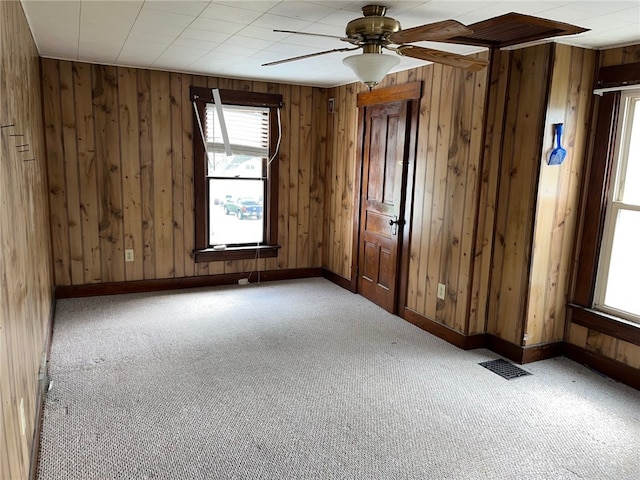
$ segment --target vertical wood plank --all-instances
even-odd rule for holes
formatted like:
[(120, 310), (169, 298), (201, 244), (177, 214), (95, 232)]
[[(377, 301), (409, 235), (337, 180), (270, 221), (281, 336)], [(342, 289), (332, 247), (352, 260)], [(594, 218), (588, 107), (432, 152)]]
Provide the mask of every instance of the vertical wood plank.
[(352, 262), (352, 246), (353, 238), (351, 227), (354, 216), (355, 195), (359, 195), (361, 193), (354, 191), (355, 170), (360, 164), (360, 159), (356, 157), (358, 152), (357, 143), (359, 140), (357, 136), (358, 128), (357, 129), (358, 110), (353, 108), (357, 101), (358, 91), (355, 84), (349, 84), (347, 87), (346, 108), (349, 113), (345, 127), (345, 149), (347, 161), (343, 165), (343, 178), (340, 205), (340, 210), (342, 214), (343, 230), (341, 237), (341, 271), (344, 272), (344, 276), (350, 277), (351, 266)]
[(434, 160), (435, 165), (433, 185), (433, 194), (431, 206), (431, 228), (429, 244), (428, 271), (428, 281), (429, 289), (426, 300), (426, 313), (445, 325), (448, 319), (444, 318), (444, 302), (437, 298), (437, 284), (441, 282), (441, 264), (444, 247), (444, 225), (447, 179), (449, 138), (451, 133), (453, 86), (453, 68), (435, 65), (435, 75), (442, 76), (440, 92), (439, 111), (437, 121), (437, 129)]
[(68, 220), (66, 204), (66, 190), (64, 166), (64, 150), (62, 138), (62, 121), (60, 109), (60, 61), (46, 60), (43, 64), (43, 77), (42, 81), (44, 96), (45, 133), (47, 149), (47, 164), (48, 168), (51, 235), (54, 259), (54, 271), (56, 285), (71, 285), (71, 276), (69, 258)]
[(298, 200), (298, 216), (296, 258), (296, 266), (301, 268), (310, 265), (310, 230), (309, 226), (311, 197), (310, 188), (311, 177), (313, 166), (312, 138), (313, 134), (312, 129), (313, 92), (311, 87), (302, 87), (300, 91), (299, 128), (300, 133), (299, 140), (299, 156), (297, 182)]
[(95, 150), (94, 127), (94, 115), (92, 103), (91, 78), (91, 66), (83, 63), (73, 63), (74, 81), (75, 105), (77, 124), (76, 132), (77, 140), (79, 183), (79, 194), (82, 229), (84, 283), (93, 283), (100, 282), (102, 278), (101, 261), (101, 254), (98, 223), (99, 217), (97, 179), (97, 163)]
[[(218, 273), (224, 273), (224, 264), (220, 262), (205, 262), (196, 264), (196, 275), (206, 275)], [(194, 76), (192, 79), (192, 85), (199, 87), (218, 88), (218, 78), (210, 78), (199, 76)], [(193, 135), (201, 136), (200, 132), (194, 129), (200, 127), (194, 127)], [(197, 136), (195, 140), (199, 140)]]
[(431, 242), (435, 237), (432, 207), (435, 194), (436, 157), (439, 127), (438, 122), (438, 115), (440, 110), (442, 79), (442, 68), (432, 64), (426, 71), (431, 80), (431, 101), (428, 113), (428, 127), (426, 138), (426, 162), (424, 199), (421, 206), (423, 227), (420, 252), (418, 291), (423, 292), (422, 297), (418, 296), (417, 308), (419, 312), (433, 319), (436, 319), (436, 298), (437, 288), (430, 273), (432, 259), (437, 258), (435, 253), (436, 245)]
[(300, 103), (301, 87), (297, 86), (291, 86), (290, 91), (289, 114), (290, 130), (291, 134), (289, 140), (289, 163), (288, 193), (289, 197), (288, 202), (288, 235), (290, 246), (288, 252), (287, 267), (296, 268), (297, 255), (298, 225), (299, 221), (298, 200), (300, 152), (300, 136), (301, 120)]
[(125, 280), (124, 265), (122, 187), (121, 174), (120, 141), (118, 123), (118, 82), (116, 68), (106, 66), (96, 65), (94, 69), (93, 86), (93, 100), (95, 120), (95, 137), (98, 180), (98, 187), (100, 202), (100, 218), (99, 222), (102, 271), (102, 281), (121, 281)]
[[(473, 287), (474, 248), (478, 227), (478, 202), (480, 194), (480, 167), (483, 148), (483, 131), (485, 115), (486, 91), (486, 85), (488, 74), (486, 69), (466, 77), (469, 83), (470, 93), (468, 98), (470, 110), (469, 147), (467, 154), (468, 162), (467, 166), (466, 189), (464, 196), (464, 219), (462, 225), (461, 254), (462, 252), (461, 264), (458, 282), (458, 302), (456, 310), (456, 322), (460, 325), (465, 324), (463, 333), (468, 334), (472, 331), (471, 317), (470, 312)], [(487, 52), (477, 55), (481, 58), (488, 59)], [(473, 333), (477, 332), (474, 324)]]
[(174, 271), (174, 276), (179, 279), (185, 276), (184, 220), (185, 214), (184, 204), (183, 163), (182, 157), (183, 153), (183, 130), (182, 105), (183, 101), (188, 101), (188, 96), (186, 100), (182, 95), (182, 75), (173, 73), (170, 76), (170, 95), (171, 143), (172, 187), (173, 204), (172, 208)]
[(414, 206), (411, 215), (411, 233), (407, 307), (415, 311), (419, 311), (423, 309), (417, 305), (424, 305), (424, 286), (426, 279), (421, 273), (421, 259), (426, 263), (426, 257), (421, 257), (421, 250), (425, 226), (423, 222), (422, 207), (425, 203), (426, 185), (426, 175), (428, 159), (427, 144), (429, 125), (429, 113), (431, 108), (432, 88), (432, 79), (427, 76), (427, 68), (420, 68), (420, 73), (426, 87), (425, 92), (419, 102), (418, 137), (416, 155), (416, 161), (413, 200)]
[(142, 220), (143, 268), (144, 279), (156, 279), (155, 254), (154, 193), (153, 180), (154, 176), (151, 95), (151, 82), (150, 71), (144, 70), (137, 70), (139, 129), (140, 173)]
[(173, 207), (171, 131), (171, 124), (168, 120), (171, 114), (170, 93), (170, 74), (163, 72), (151, 71), (151, 109), (153, 148), (154, 224), (155, 264), (156, 278), (170, 278), (175, 275), (174, 264)]
[(282, 110), (282, 139), (280, 151), (279, 178), (279, 194), (278, 203), (279, 207), (278, 218), (278, 229), (279, 243), (281, 246), (277, 261), (277, 269), (287, 268), (290, 248), (289, 227), (290, 216), (289, 212), (290, 206), (290, 197), (289, 193), (290, 181), (289, 175), (291, 158), (291, 139), (292, 135), (291, 126), (291, 114), (292, 108), (291, 86), (281, 85), (278, 92), (283, 95), (283, 100), (284, 106)]
[(75, 109), (74, 82), (71, 62), (60, 62), (60, 100), (62, 120), (62, 129), (64, 153), (64, 163), (67, 216), (67, 226), (69, 242), (69, 258), (71, 283), (75, 285), (84, 283), (84, 270), (82, 236), (82, 228), (78, 171), (77, 150), (77, 140)]
[[(474, 251), (474, 261), (471, 300), (469, 310), (469, 333), (483, 333), (487, 327), (490, 290), (490, 275), (492, 264), (492, 254), (497, 235), (493, 235), (496, 218), (496, 205), (498, 188), (501, 169), (504, 126), (504, 113), (510, 78), (511, 52), (495, 50), (492, 54), (492, 61), (489, 73), (488, 105), (485, 137), (482, 156), (482, 165), (480, 195), (478, 203), (478, 226)], [(496, 323), (492, 323), (494, 329)]]
[(122, 177), (124, 228), (124, 248), (134, 250), (134, 262), (125, 262), (125, 274), (126, 280), (142, 280), (144, 276), (143, 264), (144, 260), (142, 238), (142, 215), (139, 152), (140, 154), (139, 137), (139, 125), (137, 95), (138, 97), (137, 80), (137, 74), (135, 70), (130, 68), (118, 68), (119, 121), (122, 163)]
[(182, 116), (181, 135), (182, 133), (182, 172), (183, 176), (182, 180), (183, 190), (183, 230), (184, 236), (183, 240), (184, 256), (184, 274), (188, 277), (194, 276), (196, 271), (196, 266), (193, 260), (193, 252), (195, 248), (195, 215), (194, 194), (193, 187), (194, 183), (193, 164), (193, 136), (194, 132), (193, 127), (193, 108), (190, 98), (189, 90), (192, 80), (191, 76), (183, 74), (181, 78)]

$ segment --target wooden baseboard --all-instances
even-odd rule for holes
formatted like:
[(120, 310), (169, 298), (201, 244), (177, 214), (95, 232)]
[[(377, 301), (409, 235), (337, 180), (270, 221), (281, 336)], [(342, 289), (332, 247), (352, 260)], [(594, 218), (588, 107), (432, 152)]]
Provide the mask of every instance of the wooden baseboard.
[(564, 342), (560, 341), (524, 347), (522, 362), (524, 364), (561, 356), (563, 355), (564, 349)]
[(465, 335), (437, 322), (430, 319), (406, 307), (405, 307), (402, 316), (405, 320), (434, 335), (462, 349), (468, 350), (485, 347), (485, 334)]
[(495, 336), (491, 334), (486, 334), (487, 348), (519, 364), (524, 364), (555, 357), (563, 355), (563, 342), (560, 341), (523, 347), (519, 346)]
[(30, 454), (30, 461), (29, 480), (36, 480), (37, 476), (37, 468), (39, 456), (40, 438), (44, 405), (44, 400), (49, 383), (48, 375), (47, 371), (53, 333), (53, 322), (55, 315), (56, 305), (55, 288), (51, 293), (51, 306), (46, 328), (46, 334), (42, 351), (42, 358), (40, 363), (44, 368), (45, 372), (39, 372), (39, 378), (37, 383), (37, 387), (35, 409), (34, 430)]
[(322, 268), (322, 275), (323, 277), (341, 287), (354, 293), (356, 293), (352, 285), (351, 280), (345, 278), (325, 268)]
[(57, 286), (55, 293), (57, 299), (145, 292), (206, 287), (237, 284), (238, 280), (248, 278), (250, 283), (316, 277), (322, 276), (322, 268), (308, 268), (273, 270), (258, 272), (244, 272), (203, 276), (121, 282), (116, 282), (67, 286)]
[(564, 355), (568, 358), (576, 362), (587, 366), (615, 380), (625, 384), (640, 391), (640, 375), (637, 369), (625, 364), (590, 351), (567, 342), (564, 342)]

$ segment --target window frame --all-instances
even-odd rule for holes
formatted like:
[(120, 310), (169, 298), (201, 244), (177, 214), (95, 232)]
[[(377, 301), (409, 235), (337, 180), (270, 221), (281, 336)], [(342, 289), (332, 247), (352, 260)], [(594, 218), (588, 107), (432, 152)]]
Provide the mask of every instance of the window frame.
[[(626, 175), (629, 158), (629, 147), (632, 122), (630, 122), (629, 113), (633, 102), (640, 104), (640, 88), (621, 92), (618, 97), (616, 128), (612, 134), (614, 142), (610, 161), (611, 167), (607, 198), (605, 207), (602, 236), (592, 305), (595, 310), (611, 315), (623, 318), (632, 322), (640, 323), (640, 315), (627, 312), (605, 304), (605, 297), (609, 274), (611, 256), (619, 211), (625, 210), (640, 211), (640, 206), (623, 203), (621, 192)], [(633, 120), (640, 121), (640, 117)]]
[(193, 146), (194, 176), (193, 174), (194, 192), (195, 237), (194, 261), (198, 263), (203, 262), (252, 259), (258, 256), (262, 258), (276, 257), (280, 247), (277, 242), (278, 238), (278, 204), (279, 160), (277, 151), (278, 133), (278, 109), (283, 106), (282, 95), (267, 93), (218, 89), (223, 104), (230, 105), (269, 108), (269, 160), (266, 170), (267, 185), (266, 189), (267, 195), (264, 202), (266, 208), (263, 215), (264, 243), (259, 245), (251, 244), (236, 246), (228, 246), (223, 250), (214, 250), (209, 243), (209, 205), (207, 167), (207, 154), (201, 136), (196, 115), (200, 116), (201, 121), (204, 126), (206, 104), (214, 103), (212, 88), (190, 86), (190, 100), (194, 106), (192, 118), (193, 130), (192, 138)]
[(580, 228), (576, 236), (575, 259), (572, 280), (572, 292), (568, 306), (570, 311), (570, 322), (636, 345), (640, 345), (640, 324), (597, 310), (593, 308), (596, 277), (603, 233), (607, 201), (609, 192), (616, 132), (618, 127), (620, 97), (621, 93), (617, 88), (626, 88), (630, 85), (637, 85), (640, 89), (640, 62), (630, 64), (601, 67), (597, 74), (596, 88), (613, 88), (617, 90), (603, 92), (602, 96), (594, 97), (594, 110), (592, 119), (590, 157), (583, 180)]

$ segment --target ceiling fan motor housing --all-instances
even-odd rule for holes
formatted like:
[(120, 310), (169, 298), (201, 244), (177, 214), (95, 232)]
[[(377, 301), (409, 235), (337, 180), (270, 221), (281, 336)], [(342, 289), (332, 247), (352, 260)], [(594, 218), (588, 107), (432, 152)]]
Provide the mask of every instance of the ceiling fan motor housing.
[[(346, 29), (346, 36), (365, 47), (365, 53), (377, 53), (381, 50), (381, 46), (389, 44), (388, 36), (399, 31), (401, 27), (399, 22), (393, 18), (384, 16), (386, 12), (386, 7), (379, 5), (366, 5), (362, 10), (364, 17), (355, 19), (348, 23)], [(367, 47), (371, 47), (371, 52), (367, 52)]]

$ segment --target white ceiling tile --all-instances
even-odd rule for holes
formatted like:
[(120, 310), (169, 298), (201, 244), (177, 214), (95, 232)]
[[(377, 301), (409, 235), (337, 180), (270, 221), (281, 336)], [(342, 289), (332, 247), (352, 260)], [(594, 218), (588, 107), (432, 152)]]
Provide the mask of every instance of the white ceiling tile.
[(551, 19), (558, 21), (574, 24), (578, 24), (582, 19), (593, 17), (592, 13), (580, 9), (573, 6), (561, 6), (538, 12), (540, 17)]
[(264, 28), (253, 26), (249, 26), (244, 28), (238, 32), (238, 36), (239, 35), (246, 37), (269, 41), (270, 43), (282, 40), (285, 34), (281, 33), (275, 32), (271, 29)]
[(184, 38), (191, 39), (207, 41), (217, 43), (222, 43), (231, 36), (231, 34), (207, 30), (203, 30), (191, 27), (185, 29), (180, 36), (180, 38)]
[(600, 1), (595, 1), (583, 0), (570, 3), (569, 7), (593, 14), (598, 15), (608, 15), (615, 12), (638, 6), (638, 0), (624, 1), (608, 1), (604, 3)]
[(94, 24), (96, 23), (83, 22), (80, 26), (80, 32), (81, 42), (83, 37), (88, 38), (100, 37), (103, 38), (108, 39), (109, 37), (126, 38), (131, 29), (121, 25), (117, 26), (105, 25), (101, 23)]
[(205, 50), (209, 51), (216, 47), (220, 42), (213, 42), (194, 39), (186, 38), (181, 36), (176, 39), (172, 43), (173, 46), (187, 47), (190, 48)]
[(152, 35), (160, 31), (164, 34), (171, 35), (175, 38), (181, 34), (185, 29), (179, 26), (164, 25), (160, 26), (155, 24), (151, 22), (147, 22), (141, 21), (134, 24), (132, 28), (132, 32), (136, 32), (145, 33)]
[(168, 47), (162, 44), (151, 42), (127, 42), (123, 47), (119, 55), (129, 56), (130, 55), (146, 55), (154, 59), (164, 51)]
[(301, 2), (296, 2), (296, 8), (292, 8), (287, 2), (282, 2), (270, 10), (269, 9), (269, 14), (279, 15), (281, 16), (299, 19), (303, 19), (306, 21), (317, 21), (335, 12), (336, 9), (330, 7), (331, 3), (329, 2), (324, 4)]
[(580, 26), (585, 28), (594, 29), (598, 29), (602, 31), (606, 31), (614, 29), (622, 28), (626, 28), (630, 26), (630, 23), (626, 21), (607, 15), (580, 20)]
[(324, 50), (338, 48), (345, 48), (352, 47), (352, 44), (337, 39), (315, 36), (294, 35), (287, 36), (287, 38), (283, 39), (281, 43), (288, 43), (296, 45), (311, 47), (312, 48)]
[(123, 54), (121, 53), (118, 57), (116, 61), (118, 65), (128, 66), (143, 67), (149, 67), (155, 60), (156, 56), (151, 56), (143, 54), (139, 54), (131, 53)]
[(252, 48), (248, 48), (240, 46), (227, 44), (228, 43), (224, 43), (214, 48), (212, 52), (217, 52), (232, 55), (237, 55), (243, 57), (247, 57), (255, 54), (257, 50)]
[(135, 43), (139, 42), (150, 43), (155, 43), (163, 45), (165, 47), (172, 43), (177, 39), (176, 35), (171, 35), (158, 30), (154, 32), (147, 32), (133, 31), (128, 35), (127, 40), (127, 44)]
[(239, 56), (222, 52), (216, 51), (215, 50), (211, 52), (198, 59), (198, 63), (200, 63), (208, 68), (215, 66), (220, 66), (239, 61), (241, 59)]
[(261, 50), (269, 46), (272, 42), (238, 35), (234, 35), (228, 39), (223, 43), (230, 45), (239, 46), (256, 50)]
[(190, 25), (190, 29), (191, 28), (221, 33), (233, 34), (237, 32), (242, 29), (245, 25), (239, 23), (235, 23), (230, 21), (224, 21), (207, 18), (199, 17)]
[(237, 23), (249, 24), (262, 15), (263, 13), (242, 8), (243, 2), (238, 2), (237, 4), (240, 8), (223, 5), (210, 5), (202, 12), (200, 16), (205, 18), (209, 18), (222, 21), (230, 21)]
[(145, 8), (186, 15), (197, 16), (209, 5), (209, 1), (202, 1), (182, 0), (178, 1), (162, 0), (146, 0), (145, 4)]
[(311, 25), (303, 29), (302, 32), (311, 33), (315, 33), (325, 35), (329, 35), (341, 38), (345, 36), (345, 30), (344, 26), (340, 27), (340, 26), (329, 25), (320, 23), (314, 23)]
[(354, 19), (362, 17), (362, 15), (354, 12), (343, 10), (337, 10), (319, 20), (318, 23), (336, 26), (337, 27), (341, 27), (343, 34), (347, 23)]
[(265, 50), (274, 52), (279, 53), (290, 56), (304, 55), (306, 54), (313, 53), (318, 49), (306, 46), (276, 42), (265, 49)]
[(49, 19), (49, 22), (64, 22), (63, 25), (55, 25), (64, 28), (65, 25), (70, 24), (78, 25), (80, 18), (80, 3), (76, 1), (62, 1), (58, 2), (38, 1), (23, 1), (22, 4), (25, 12), (30, 22), (36, 19), (45, 20)]
[(143, 1), (112, 1), (99, 0), (95, 1), (83, 1), (80, 3), (81, 7), (81, 22), (113, 24), (125, 24), (132, 25), (139, 13), (143, 5)]
[(639, 24), (638, 20), (640, 19), (640, 1), (635, 6), (622, 10), (609, 13), (607, 16), (612, 18), (616, 18), (635, 23), (635, 24)]
[(184, 29), (194, 21), (196, 17), (195, 16), (157, 10), (144, 7), (136, 19), (136, 24), (140, 23), (147, 24), (151, 24), (156, 26), (156, 28), (160, 27), (171, 26), (180, 27)]
[(264, 13), (268, 11), (272, 8), (282, 2), (277, 1), (269, 1), (265, 0), (255, 1), (235, 0), (237, 1), (217, 2), (211, 2), (212, 5), (224, 5), (233, 7), (237, 7), (240, 3), (243, 9), (251, 10)]
[(188, 59), (190, 63), (200, 58), (209, 52), (209, 50), (203, 50), (171, 45), (161, 54), (159, 58), (183, 58)]
[(278, 15), (266, 14), (260, 17), (252, 23), (252, 25), (264, 28), (276, 29), (301, 30), (309, 26), (313, 22)]

